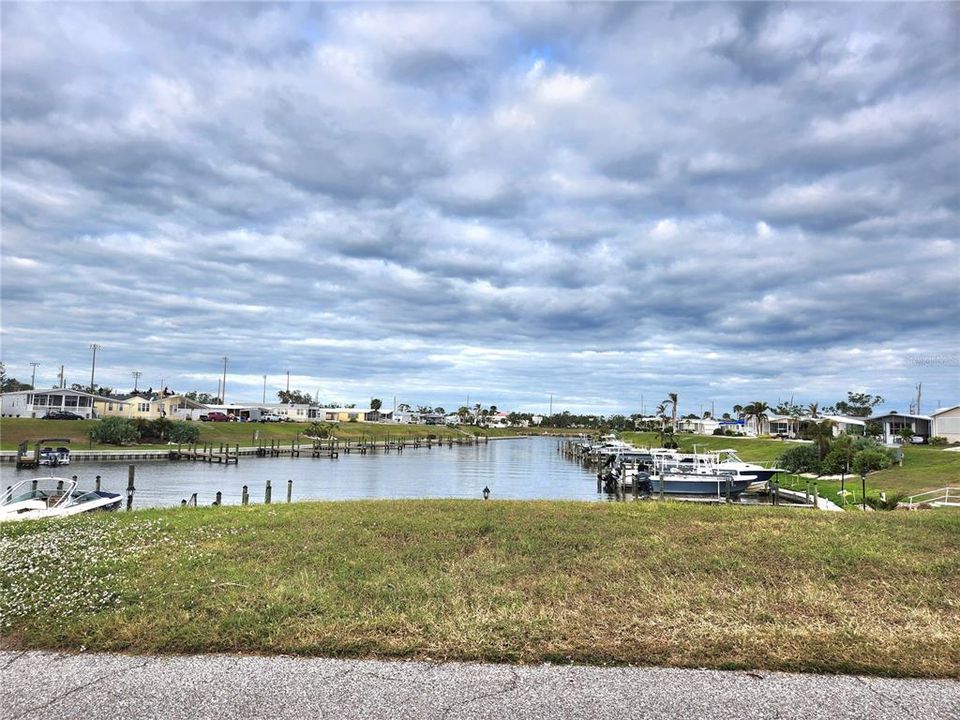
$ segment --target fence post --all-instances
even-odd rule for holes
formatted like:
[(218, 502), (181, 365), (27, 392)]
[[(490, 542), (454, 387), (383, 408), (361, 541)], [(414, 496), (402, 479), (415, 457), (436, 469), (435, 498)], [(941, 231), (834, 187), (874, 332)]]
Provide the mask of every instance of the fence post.
[(287, 492), (286, 499), (287, 503), (290, 503), (292, 498), (292, 489), (293, 483), (292, 479), (288, 480), (287, 487)]
[(128, 511), (132, 510), (135, 488), (134, 482), (135, 480), (135, 466), (131, 464), (128, 467), (128, 483), (126, 491), (127, 498), (126, 503), (126, 510)]
[(244, 485), (242, 488), (242, 496), (241, 500), (243, 506), (248, 505), (249, 501), (249, 497), (248, 486)]
[(265, 490), (265, 504), (271, 504), (271, 496), (272, 490), (271, 481), (267, 479)]

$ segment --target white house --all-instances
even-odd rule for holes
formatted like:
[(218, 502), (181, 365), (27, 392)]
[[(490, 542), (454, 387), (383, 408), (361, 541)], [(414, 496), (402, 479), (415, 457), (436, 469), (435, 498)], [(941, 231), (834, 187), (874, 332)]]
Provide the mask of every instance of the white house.
[(0, 395), (0, 415), (7, 417), (42, 418), (52, 411), (68, 411), (86, 418), (97, 418), (93, 402), (110, 402), (112, 399), (81, 391), (59, 388), (48, 390), (31, 390), (11, 392)]
[(678, 430), (681, 432), (690, 432), (702, 435), (712, 435), (715, 429), (720, 427), (720, 422), (713, 418), (683, 418), (678, 420)]
[(931, 417), (923, 415), (918, 415), (892, 412), (870, 417), (867, 422), (880, 424), (881, 428), (882, 441), (886, 444), (898, 444), (902, 442), (900, 434), (904, 429), (910, 429), (914, 435), (926, 438), (930, 438)]
[(953, 443), (960, 442), (960, 405), (956, 405), (952, 407), (940, 409), (930, 414), (931, 422), (930, 437), (944, 437), (949, 442)]

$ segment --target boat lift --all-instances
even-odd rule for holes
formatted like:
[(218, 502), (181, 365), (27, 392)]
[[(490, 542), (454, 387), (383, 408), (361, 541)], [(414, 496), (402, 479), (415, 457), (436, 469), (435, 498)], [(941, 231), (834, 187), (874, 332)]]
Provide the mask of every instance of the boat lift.
[(28, 455), (28, 441), (23, 441), (19, 444), (16, 459), (16, 469), (28, 469), (40, 467), (41, 452), (43, 445), (47, 443), (55, 443), (69, 445), (71, 441), (65, 438), (49, 438), (37, 440), (32, 456)]

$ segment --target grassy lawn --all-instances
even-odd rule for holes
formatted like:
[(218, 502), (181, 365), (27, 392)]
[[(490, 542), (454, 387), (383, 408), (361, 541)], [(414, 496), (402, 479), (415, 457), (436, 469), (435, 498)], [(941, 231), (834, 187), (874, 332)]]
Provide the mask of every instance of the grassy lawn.
[[(21, 440), (28, 440), (32, 452), (34, 442), (40, 439), (57, 437), (70, 439), (73, 449), (90, 449), (116, 450), (123, 449), (113, 445), (89, 444), (89, 429), (98, 421), (92, 420), (53, 420), (14, 418), (5, 418), (0, 421), (0, 450), (15, 450)], [(227, 443), (231, 445), (257, 445), (253, 435), (259, 432), (259, 438), (264, 441), (277, 440), (289, 442), (305, 432), (308, 424), (292, 422), (276, 423), (198, 423), (201, 430), (200, 443)], [(354, 441), (362, 437), (373, 440), (425, 437), (429, 434), (444, 438), (462, 436), (457, 430), (441, 426), (389, 425), (366, 423), (344, 423), (334, 427), (334, 433), (342, 439)], [(166, 445), (137, 445), (130, 448), (166, 448)]]
[(0, 525), (0, 645), (6, 648), (59, 648), (142, 652), (237, 652), (531, 662), (626, 663), (690, 667), (751, 668), (940, 677), (960, 676), (960, 515), (947, 512), (832, 514), (770, 508), (703, 507), (676, 503), (600, 503), (441, 501), (367, 501), (136, 512)]

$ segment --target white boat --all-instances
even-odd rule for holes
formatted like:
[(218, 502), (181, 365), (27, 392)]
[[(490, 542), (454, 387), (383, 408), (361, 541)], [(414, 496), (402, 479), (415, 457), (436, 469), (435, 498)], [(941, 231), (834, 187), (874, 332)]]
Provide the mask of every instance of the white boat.
[(44, 447), (39, 450), (37, 465), (53, 467), (70, 464), (70, 450), (66, 447), (60, 446), (55, 448), (51, 447)]
[(702, 475), (729, 475), (736, 481), (749, 481), (747, 491), (761, 491), (772, 477), (783, 470), (775, 467), (767, 468), (761, 465), (743, 461), (732, 448), (708, 452), (681, 453), (674, 450), (660, 449), (651, 451), (654, 471), (673, 471), (685, 474)]
[(55, 477), (43, 477), (23, 480), (8, 488), (4, 493), (0, 502), (0, 521), (56, 517), (64, 517), (97, 510), (115, 510), (119, 508), (123, 499), (120, 494), (101, 491), (79, 491), (77, 481), (71, 479)]

